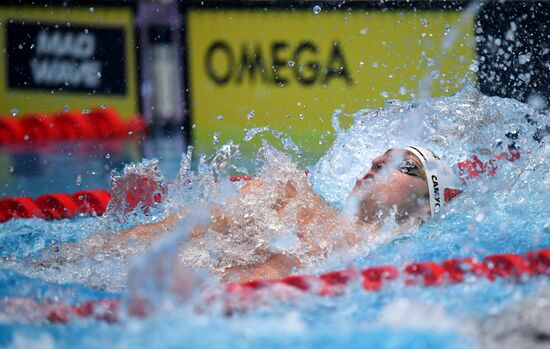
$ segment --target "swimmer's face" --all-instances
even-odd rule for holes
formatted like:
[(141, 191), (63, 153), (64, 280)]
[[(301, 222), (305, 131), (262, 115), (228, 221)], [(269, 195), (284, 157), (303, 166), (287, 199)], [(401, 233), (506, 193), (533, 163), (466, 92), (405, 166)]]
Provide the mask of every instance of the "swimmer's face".
[(390, 149), (381, 156), (375, 158), (369, 171), (364, 174), (362, 178), (358, 180), (349, 197), (358, 206), (357, 215), (359, 219), (368, 222), (376, 221), (389, 215), (393, 211), (398, 219), (406, 218), (422, 209), (429, 208), (428, 199), (428, 187), (422, 164), (416, 156), (407, 150), (399, 149)]

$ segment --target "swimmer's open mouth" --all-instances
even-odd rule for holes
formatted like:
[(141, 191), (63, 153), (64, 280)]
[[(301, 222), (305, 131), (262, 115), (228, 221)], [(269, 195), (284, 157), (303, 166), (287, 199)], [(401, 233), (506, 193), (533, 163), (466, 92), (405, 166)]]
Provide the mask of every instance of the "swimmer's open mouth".
[(362, 185), (364, 181), (370, 180), (374, 180), (375, 177), (374, 174), (370, 173), (365, 174), (361, 179), (356, 180), (355, 185), (356, 190), (358, 188)]

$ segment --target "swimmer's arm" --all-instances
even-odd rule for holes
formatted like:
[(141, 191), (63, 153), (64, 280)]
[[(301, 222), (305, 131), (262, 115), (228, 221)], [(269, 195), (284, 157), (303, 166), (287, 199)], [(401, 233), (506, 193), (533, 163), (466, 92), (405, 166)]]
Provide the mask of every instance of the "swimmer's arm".
[[(134, 239), (145, 242), (155, 239), (160, 233), (173, 231), (177, 222), (186, 216), (183, 212), (179, 214), (174, 214), (159, 222), (140, 225), (125, 231), (117, 235), (116, 239), (123, 240), (130, 239)], [(223, 232), (227, 230), (229, 226), (228, 220), (230, 219), (217, 205), (211, 209), (210, 218), (210, 226), (214, 231)], [(247, 182), (240, 190), (240, 194), (246, 193), (259, 195), (265, 191), (264, 182), (258, 179), (254, 179)], [(197, 237), (201, 235), (205, 232), (206, 228), (205, 226), (197, 226), (191, 230), (191, 237)]]
[[(173, 231), (178, 221), (186, 216), (186, 212), (182, 211), (181, 213), (171, 215), (162, 221), (157, 223), (145, 224), (131, 229), (122, 233), (122, 238), (139, 237), (137, 238), (155, 239), (157, 232), (168, 231)], [(219, 206), (214, 206), (210, 212), (210, 221), (209, 225), (214, 231), (223, 232), (229, 228), (228, 217)], [(264, 190), (264, 183), (260, 180), (255, 179), (248, 182), (239, 190), (243, 193), (262, 193)], [(204, 233), (207, 227), (202, 224), (191, 229), (191, 237), (199, 237)]]
[(280, 253), (275, 253), (268, 260), (260, 264), (249, 266), (239, 266), (227, 268), (222, 276), (222, 280), (225, 282), (243, 282), (258, 279), (271, 279), (282, 278), (291, 275), (293, 269), (302, 267), (298, 258)]
[(117, 240), (123, 240), (132, 239), (139, 240), (144, 242), (148, 241), (153, 240), (162, 232), (168, 232), (173, 230), (179, 218), (178, 214), (174, 214), (169, 216), (165, 219), (156, 223), (152, 223), (142, 224), (134, 227), (115, 235)]

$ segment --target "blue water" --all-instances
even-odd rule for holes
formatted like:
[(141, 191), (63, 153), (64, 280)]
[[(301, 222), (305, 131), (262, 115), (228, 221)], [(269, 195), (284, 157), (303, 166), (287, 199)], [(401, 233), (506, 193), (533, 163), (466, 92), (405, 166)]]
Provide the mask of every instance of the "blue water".
[(168, 178), (174, 178), (179, 168), (179, 161), (187, 146), (182, 134), (175, 134), (170, 137), (165, 137), (145, 139), (139, 138), (123, 140), (103, 141), (72, 141), (41, 144), (31, 147), (0, 147), (0, 197), (25, 196), (35, 197), (42, 194), (56, 192), (72, 192), (89, 189), (109, 188), (109, 175), (112, 170), (121, 170), (125, 164), (141, 161), (142, 158), (155, 158), (159, 160), (161, 168)]
[[(107, 218), (77, 218), (63, 221), (15, 220), (0, 225), (0, 252), (2, 259), (0, 273), (0, 298), (29, 297), (37, 301), (56, 300), (75, 304), (84, 300), (110, 298), (126, 300), (135, 288), (147, 290), (148, 296), (156, 300), (156, 313), (144, 320), (123, 315), (116, 325), (89, 319), (76, 319), (65, 325), (47, 324), (40, 320), (27, 322), (0, 317), (0, 346), (14, 348), (151, 348), (286, 348), (290, 347), (311, 348), (434, 348), (543, 347), (549, 344), (539, 332), (548, 331), (550, 298), (548, 277), (535, 277), (519, 281), (503, 280), (469, 280), (463, 284), (438, 287), (404, 287), (398, 281), (375, 293), (364, 292), (359, 285), (351, 285), (346, 295), (338, 298), (326, 298), (307, 295), (294, 302), (274, 302), (268, 306), (231, 316), (224, 316), (217, 302), (206, 307), (193, 297), (180, 302), (167, 295), (161, 283), (151, 281), (145, 265), (155, 265), (173, 241), (171, 237), (129, 260), (116, 256), (106, 256), (104, 261), (83, 258), (46, 270), (31, 266), (31, 261), (42, 258), (53, 246), (94, 236), (98, 229), (117, 226)], [(329, 152), (309, 165), (313, 187), (335, 206), (340, 205), (356, 179), (371, 159), (389, 147), (419, 144), (432, 148), (453, 164), (474, 153), (485, 159), (501, 151), (511, 142), (506, 133), (518, 130), (517, 146), (526, 151), (518, 162), (504, 165), (494, 178), (482, 178), (469, 184), (462, 195), (449, 205), (441, 218), (399, 236), (383, 240), (372, 246), (366, 255), (356, 259), (342, 254), (318, 265), (318, 272), (348, 267), (350, 263), (359, 268), (384, 264), (400, 267), (412, 261), (441, 261), (456, 257), (483, 257), (492, 253), (523, 253), (530, 250), (550, 247), (550, 220), (547, 204), (550, 200), (550, 147), (548, 137), (541, 142), (532, 140), (537, 127), (549, 123), (549, 117), (515, 101), (483, 96), (470, 87), (455, 96), (412, 103), (392, 101), (382, 110), (363, 110), (352, 116), (354, 124), (347, 130), (337, 130), (337, 139)], [(7, 194), (23, 190), (30, 196), (58, 190), (71, 192), (83, 186), (107, 187), (109, 170), (118, 169), (128, 160), (137, 161), (142, 153), (111, 153), (109, 167), (102, 151), (97, 151), (87, 162), (74, 161), (63, 155), (44, 155), (51, 166), (65, 164), (66, 171), (58, 177), (47, 171), (34, 177), (19, 175), (4, 187)], [(175, 139), (147, 140), (157, 147), (159, 160), (164, 176), (169, 179), (176, 178), (184, 146), (174, 147)], [(206, 177), (213, 172), (204, 161), (202, 172), (185, 175), (196, 178)], [(94, 176), (84, 175), (79, 187), (74, 181), (76, 174), (89, 172), (99, 168)], [(195, 275), (202, 282), (213, 283), (213, 278), (204, 272)], [(292, 159), (278, 157), (278, 167), (290, 166)], [(540, 124), (526, 123), (526, 113)], [(52, 187), (42, 187), (52, 178)], [(125, 281), (129, 268), (131, 282)]]

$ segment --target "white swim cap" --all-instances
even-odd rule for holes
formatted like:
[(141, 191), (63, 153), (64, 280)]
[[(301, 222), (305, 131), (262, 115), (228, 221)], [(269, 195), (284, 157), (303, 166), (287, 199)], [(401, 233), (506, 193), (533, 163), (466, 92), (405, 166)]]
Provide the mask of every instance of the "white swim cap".
[(442, 205), (448, 202), (460, 193), (461, 183), (460, 179), (456, 176), (449, 165), (430, 150), (423, 148), (414, 146), (410, 146), (405, 148), (417, 157), (422, 163), (426, 176), (429, 192), (429, 197), (432, 219), (439, 214)]

